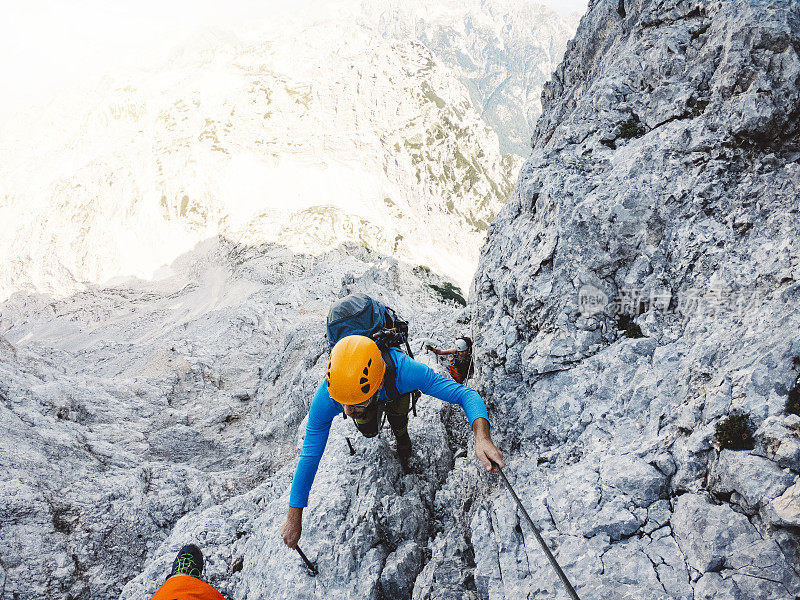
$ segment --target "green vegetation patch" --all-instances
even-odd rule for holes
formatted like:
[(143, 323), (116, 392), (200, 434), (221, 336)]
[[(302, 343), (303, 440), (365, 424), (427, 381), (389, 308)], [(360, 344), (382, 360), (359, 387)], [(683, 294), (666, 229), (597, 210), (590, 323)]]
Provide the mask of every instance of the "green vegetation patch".
[[(243, 557), (239, 557), (234, 563), (231, 569), (231, 574), (236, 573), (242, 571), (243, 567), (243, 563), (244, 561)], [(238, 538), (238, 534), (237, 532), (237, 536)]]
[(436, 94), (427, 82), (423, 82), (421, 85), (422, 92), (427, 100), (435, 103), (438, 109), (444, 108), (446, 104), (445, 101)]
[(641, 137), (646, 131), (636, 115), (632, 115), (630, 118), (619, 125), (619, 138), (627, 139)]
[(477, 232), (483, 232), (488, 231), (488, 223), (481, 219), (475, 219), (471, 214), (467, 221)]
[(693, 41), (695, 40), (706, 32), (710, 27), (710, 23), (709, 23), (702, 26), (696, 30), (691, 34), (691, 40)]
[(749, 413), (741, 412), (735, 409), (726, 419), (716, 424), (715, 433), (715, 437), (720, 449), (743, 450), (752, 450), (754, 446), (754, 441), (752, 433), (752, 425), (750, 419)]
[(418, 265), (413, 269), (413, 273), (421, 279), (425, 280), (426, 285), (437, 295), (442, 302), (449, 302), (463, 306), (466, 306), (466, 301), (460, 288), (449, 282), (444, 282), (440, 285), (429, 281), (432, 276), (431, 268), (423, 265)]
[(413, 272), (418, 276), (422, 275), (427, 276), (425, 277), (430, 276), (431, 272), (430, 268), (426, 266), (422, 265), (419, 265), (413, 269)]
[(430, 283), (427, 285), (445, 302), (452, 302), (466, 307), (466, 302), (459, 287), (456, 286), (449, 282), (446, 282), (442, 285), (438, 285)]
[(296, 104), (302, 104), (307, 110), (311, 104), (312, 98), (311, 89), (310, 85), (306, 90), (298, 90), (290, 88), (284, 84), (284, 88), (288, 95), (294, 100)]
[(459, 150), (455, 150), (454, 155), (456, 162), (456, 167), (460, 169), (470, 167), (471, 165)]

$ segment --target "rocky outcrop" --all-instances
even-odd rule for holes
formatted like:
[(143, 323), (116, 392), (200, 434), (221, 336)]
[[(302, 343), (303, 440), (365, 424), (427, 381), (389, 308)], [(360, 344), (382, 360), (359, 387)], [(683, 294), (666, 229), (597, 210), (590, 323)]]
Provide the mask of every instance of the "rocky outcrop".
[[(798, 472), (796, 416), (784, 413), (789, 389), (796, 378), (792, 360), (800, 354), (800, 225), (797, 202), (800, 174), (800, 4), (783, 2), (704, 1), (593, 1), (562, 63), (543, 93), (544, 110), (533, 138), (533, 152), (523, 167), (513, 197), (491, 226), (471, 296), (481, 387), (493, 405), (512, 471), (582, 598), (788, 598), (800, 593), (796, 554), (799, 539), (794, 521)], [(523, 597), (521, 591), (557, 598), (559, 585), (524, 525), (508, 514), (508, 501), (498, 492), (491, 497), (471, 528), (484, 547), (476, 564), (487, 596), (494, 599)], [(749, 414), (755, 434), (754, 450), (718, 451), (715, 428), (736, 409)], [(503, 562), (526, 549), (527, 560), (508, 568)]]
[[(0, 416), (2, 423), (3, 476), (0, 480), (1, 587), (3, 598), (112, 598), (132, 579), (122, 598), (150, 597), (161, 582), (177, 548), (191, 540), (202, 547), (208, 561), (207, 577), (229, 597), (313, 597), (314, 581), (304, 575), (298, 557), (284, 548), (276, 531), (286, 513), (288, 488), (296, 461), (297, 437), (328, 358), (323, 325), (331, 302), (352, 291), (365, 291), (381, 298), (412, 319), (415, 351), (430, 332), (448, 336), (464, 309), (436, 301), (440, 278), (350, 244), (319, 257), (298, 255), (274, 244), (251, 247), (213, 238), (175, 262), (160, 281), (127, 281), (61, 299), (17, 293), (0, 307)], [(344, 597), (351, 584), (340, 573), (358, 576), (360, 597), (375, 597), (376, 589), (409, 591), (424, 562), (436, 492), (454, 461), (441, 405), (423, 399), (410, 429), (418, 444), (417, 475), (403, 476), (386, 434), (372, 441), (355, 435), (351, 422), (337, 419), (306, 523), (303, 545), (320, 565), (320, 583), (339, 586)], [(344, 436), (350, 436), (357, 454), (350, 456)]]

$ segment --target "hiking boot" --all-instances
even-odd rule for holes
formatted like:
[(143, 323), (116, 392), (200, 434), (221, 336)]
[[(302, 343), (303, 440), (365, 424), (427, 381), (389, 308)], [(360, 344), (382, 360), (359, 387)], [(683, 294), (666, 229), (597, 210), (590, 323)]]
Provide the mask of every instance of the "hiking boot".
[(412, 455), (412, 446), (410, 438), (407, 433), (398, 439), (397, 440), (397, 453), (404, 473), (407, 474), (411, 472), (410, 463)]
[(182, 547), (179, 551), (173, 563), (170, 576), (181, 575), (187, 575), (200, 578), (203, 570), (203, 558), (200, 550), (195, 544), (189, 544)]

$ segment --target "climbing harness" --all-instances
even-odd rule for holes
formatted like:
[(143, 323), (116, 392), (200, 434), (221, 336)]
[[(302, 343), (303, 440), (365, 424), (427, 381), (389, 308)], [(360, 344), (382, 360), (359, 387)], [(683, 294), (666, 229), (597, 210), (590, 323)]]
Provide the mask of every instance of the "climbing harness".
[(510, 484), (503, 471), (496, 462), (491, 461), (493, 465), (497, 468), (504, 484), (514, 500), (522, 512), (528, 524), (546, 555), (549, 561), (561, 580), (572, 600), (580, 600), (573, 587), (550, 550), (515, 492)]

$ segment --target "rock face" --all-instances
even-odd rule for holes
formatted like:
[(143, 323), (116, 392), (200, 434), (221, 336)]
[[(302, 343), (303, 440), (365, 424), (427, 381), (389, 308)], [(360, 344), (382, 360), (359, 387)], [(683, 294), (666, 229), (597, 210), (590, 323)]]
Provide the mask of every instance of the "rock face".
[[(414, 351), (428, 339), (422, 332), (436, 332), (438, 346), (455, 336), (463, 308), (435, 301), (442, 279), (350, 244), (320, 257), (297, 255), (279, 246), (248, 247), (222, 239), (210, 240), (171, 265), (173, 274), (157, 282), (128, 281), (61, 299), (17, 293), (0, 307), (0, 408), (3, 466), (0, 493), (3, 598), (104, 598), (120, 597), (148, 599), (162, 582), (176, 549), (191, 540), (201, 546), (207, 559), (206, 576), (230, 598), (314, 597), (315, 581), (305, 575), (298, 557), (284, 548), (277, 532), (288, 506), (288, 488), (296, 462), (298, 436), (328, 357), (323, 328), (328, 307), (341, 295), (361, 290), (382, 299), (411, 320)], [(436, 493), (452, 467), (458, 443), (443, 423), (453, 421), (452, 432), (464, 431), (465, 421), (436, 401), (422, 399), (409, 429), (417, 447), (416, 474), (403, 476), (387, 431), (372, 441), (357, 435), (350, 420), (336, 419), (306, 521), (303, 547), (320, 564), (319, 584), (336, 596), (377, 597), (381, 588), (397, 597), (408, 596), (426, 558), (427, 542), (437, 524), (432, 512), (451, 510), (450, 501), (434, 509)], [(356, 454), (350, 455), (344, 436), (351, 437)], [(475, 479), (474, 464), (461, 468)]]
[[(523, 166), (514, 195), (491, 226), (471, 295), (481, 389), (490, 400), (512, 471), (534, 510), (543, 503), (541, 526), (582, 598), (788, 598), (800, 594), (797, 555), (797, 416), (784, 414), (800, 351), (800, 206), (800, 4), (793, 2), (593, 1), (562, 63), (543, 93), (543, 112), (533, 137), (533, 152)], [(476, 567), (483, 596), (491, 598), (558, 597), (560, 587), (524, 525), (515, 532), (516, 518), (507, 520), (508, 500), (498, 491), (471, 525), (473, 542), (482, 544)], [(717, 450), (715, 428), (735, 409), (749, 413), (756, 441), (753, 451)], [(528, 563), (510, 570), (503, 563), (521, 548), (527, 549)]]

